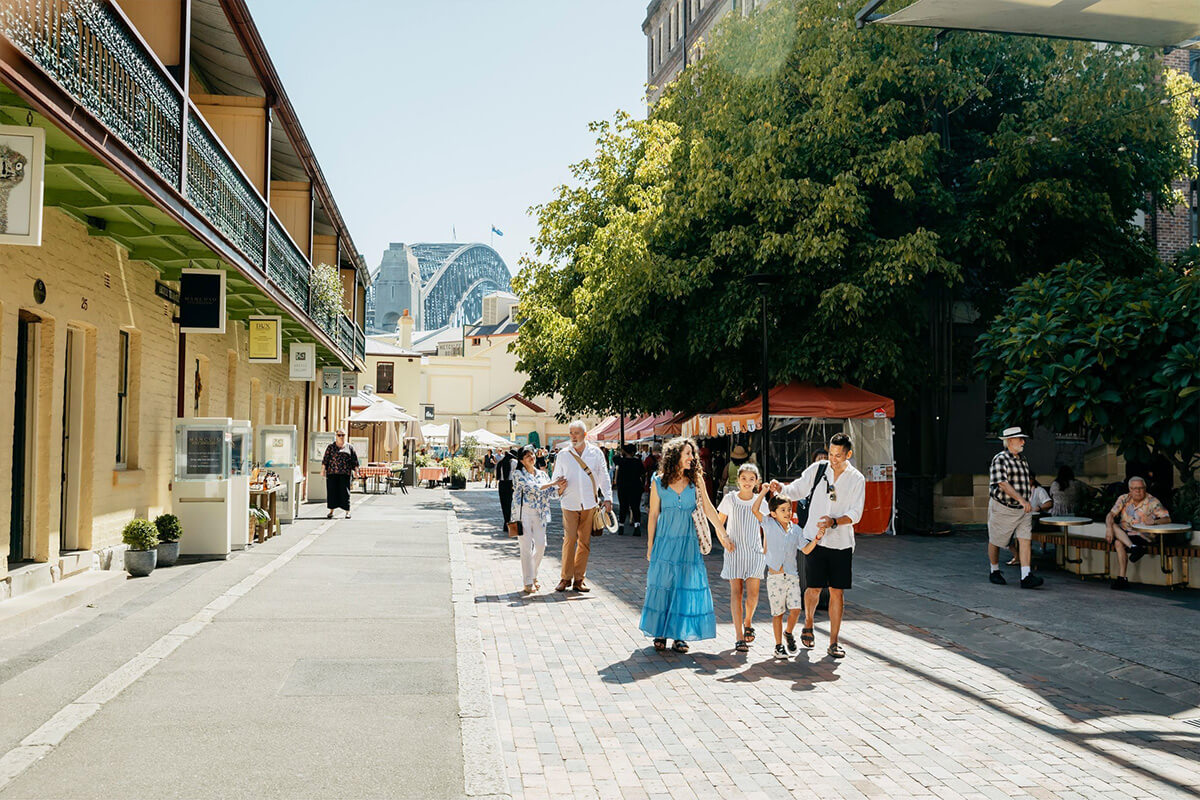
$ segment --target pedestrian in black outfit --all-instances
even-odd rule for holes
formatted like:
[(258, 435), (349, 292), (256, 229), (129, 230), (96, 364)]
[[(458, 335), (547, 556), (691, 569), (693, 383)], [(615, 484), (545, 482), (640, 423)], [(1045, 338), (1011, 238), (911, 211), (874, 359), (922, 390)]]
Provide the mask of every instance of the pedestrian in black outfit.
[(645, 467), (641, 459), (637, 457), (632, 445), (627, 444), (622, 448), (622, 453), (616, 460), (616, 485), (619, 504), (618, 535), (624, 535), (625, 520), (628, 515), (633, 526), (633, 536), (641, 536), (641, 500), (645, 483)]
[(509, 450), (502, 455), (496, 465), (496, 474), (498, 491), (503, 515), (503, 527), (507, 532), (507, 526), (510, 520), (513, 492), (513, 483), (514, 471), (518, 463), (518, 453), (514, 450)]
[(327, 485), (327, 518), (332, 518), (336, 508), (344, 509), (346, 518), (350, 518), (350, 487), (352, 478), (356, 475), (359, 465), (358, 457), (352, 445), (347, 442), (344, 430), (337, 430), (335, 442), (328, 446), (323, 456), (321, 474), (325, 477)]

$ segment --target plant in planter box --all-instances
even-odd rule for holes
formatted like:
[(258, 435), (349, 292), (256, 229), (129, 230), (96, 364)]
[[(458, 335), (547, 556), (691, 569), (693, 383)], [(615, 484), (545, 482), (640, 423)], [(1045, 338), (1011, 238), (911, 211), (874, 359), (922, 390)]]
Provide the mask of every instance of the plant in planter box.
[(155, 517), (154, 524), (157, 531), (158, 542), (157, 547), (157, 566), (163, 567), (172, 566), (177, 562), (179, 555), (179, 540), (182, 534), (182, 528), (178, 517), (172, 514), (163, 514)]
[(444, 463), (450, 475), (452, 489), (464, 489), (470, 472), (471, 466), (469, 459), (461, 456), (457, 456), (447, 459)]
[(134, 577), (143, 577), (149, 575), (154, 569), (157, 563), (157, 554), (158, 534), (155, 525), (145, 518), (136, 518), (127, 523), (122, 532), (122, 540), (129, 548), (125, 554), (125, 564), (127, 572)]
[(1200, 530), (1200, 482), (1194, 481), (1187, 481), (1173, 491), (1171, 507), (1169, 509), (1173, 522), (1191, 523), (1193, 530)]

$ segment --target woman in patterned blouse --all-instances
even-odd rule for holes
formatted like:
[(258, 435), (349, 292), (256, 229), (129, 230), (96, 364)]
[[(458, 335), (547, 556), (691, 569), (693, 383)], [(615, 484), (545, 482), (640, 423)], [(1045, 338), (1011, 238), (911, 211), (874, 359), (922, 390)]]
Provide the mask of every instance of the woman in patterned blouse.
[(564, 476), (552, 482), (547, 474), (536, 466), (536, 450), (530, 446), (525, 446), (518, 453), (519, 469), (515, 470), (513, 476), (512, 519), (509, 523), (510, 533), (517, 534), (525, 594), (533, 594), (540, 586), (536, 576), (546, 547), (546, 529), (550, 520), (551, 500), (565, 490), (567, 481)]
[(337, 430), (335, 442), (328, 446), (323, 457), (321, 475), (326, 478), (328, 518), (332, 519), (335, 509), (344, 509), (346, 518), (350, 518), (350, 485), (357, 472), (359, 464), (358, 457), (352, 445), (347, 442), (345, 431)]

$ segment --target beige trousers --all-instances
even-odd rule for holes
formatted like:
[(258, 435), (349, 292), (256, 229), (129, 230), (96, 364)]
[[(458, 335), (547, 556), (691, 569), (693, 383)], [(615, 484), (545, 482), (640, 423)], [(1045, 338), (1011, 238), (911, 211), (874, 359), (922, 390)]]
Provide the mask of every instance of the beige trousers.
[(592, 533), (592, 520), (595, 509), (574, 510), (562, 509), (564, 533), (561, 580), (571, 582), (579, 582), (584, 580), (590, 552), (590, 541)]

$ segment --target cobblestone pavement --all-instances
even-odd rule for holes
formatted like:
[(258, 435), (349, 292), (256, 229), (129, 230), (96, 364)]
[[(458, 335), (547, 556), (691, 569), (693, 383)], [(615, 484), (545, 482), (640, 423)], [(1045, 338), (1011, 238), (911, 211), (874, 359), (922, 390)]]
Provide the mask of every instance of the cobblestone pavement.
[[(505, 760), (514, 797), (633, 798), (788, 798), (802, 794), (826, 798), (1200, 798), (1200, 729), (1184, 722), (1200, 715), (1200, 684), (1136, 661), (1138, 640), (1127, 640), (1128, 657), (1064, 637), (1076, 607), (1062, 604), (1077, 587), (1112, 605), (1115, 594), (1052, 574), (1043, 593), (995, 586), (1003, 613), (987, 611), (989, 586), (978, 574), (982, 544), (941, 561), (936, 540), (860, 537), (842, 641), (849, 655), (839, 663), (825, 656), (827, 624), (818, 616), (816, 649), (776, 662), (764, 589), (755, 626), (760, 634), (749, 654), (736, 654), (718, 551), (708, 558), (719, 622), (717, 639), (694, 643), (690, 654), (657, 654), (637, 628), (646, 570), (645, 539), (607, 535), (594, 541), (588, 576), (591, 594), (555, 593), (562, 531), (556, 514), (541, 575), (542, 593), (523, 599), (516, 548), (501, 530), (494, 491), (453, 492), (472, 579)], [(1163, 603), (1152, 627), (1194, 636), (1197, 604), (1190, 600), (1181, 604)], [(944, 575), (937, 592), (921, 592), (921, 581), (881, 583), (876, 574), (923, 576), (930, 568)], [(1041, 631), (1037, 616), (1055, 620), (1053, 635)], [(970, 602), (956, 602), (949, 587), (957, 584)], [(1082, 619), (1074, 629), (1085, 633), (1091, 623)], [(1154, 609), (1154, 596), (1135, 599)]]

